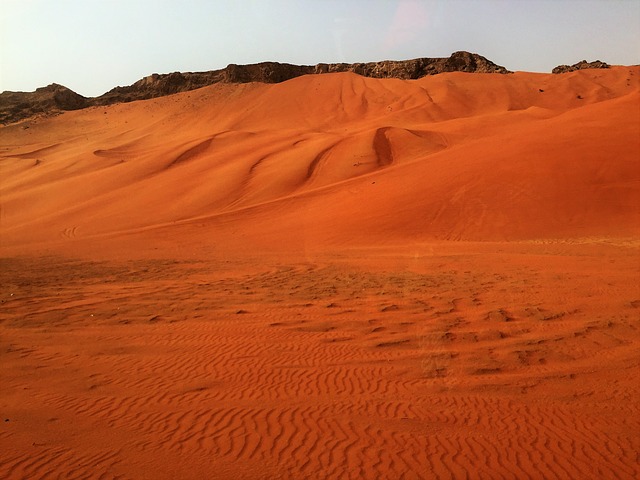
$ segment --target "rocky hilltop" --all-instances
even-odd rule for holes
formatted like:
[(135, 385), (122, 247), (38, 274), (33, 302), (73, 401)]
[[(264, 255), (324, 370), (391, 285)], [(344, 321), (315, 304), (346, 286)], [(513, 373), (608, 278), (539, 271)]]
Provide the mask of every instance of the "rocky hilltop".
[[(304, 75), (343, 72), (352, 72), (366, 77), (381, 78), (416, 79), (426, 76), (455, 71), (471, 73), (512, 73), (504, 67), (496, 64), (481, 55), (460, 50), (447, 58), (422, 58), (400, 61), (384, 61), (364, 63), (320, 63), (316, 65), (296, 65), (274, 62), (267, 62), (245, 65), (230, 64), (224, 69), (202, 72), (175, 72), (167, 74), (153, 74), (143, 78), (129, 86), (118, 86), (100, 96), (91, 98), (84, 97), (61, 85), (55, 84), (39, 88), (34, 92), (0, 92), (0, 124), (9, 124), (35, 116), (56, 114), (65, 111), (154, 98), (191, 90), (217, 83), (246, 83), (250, 82), (277, 83)], [(572, 65), (561, 65), (554, 68), (551, 73), (558, 74), (584, 69), (609, 68), (607, 63), (597, 60), (593, 62), (582, 61)]]
[(572, 72), (577, 70), (588, 69), (605, 69), (610, 67), (607, 63), (597, 60), (592, 62), (588, 62), (585, 60), (584, 60), (572, 65), (562, 65), (555, 67), (552, 71), (553, 74), (558, 74)]
[(32, 92), (13, 92), (5, 91), (0, 94), (0, 123), (11, 123), (26, 118), (38, 115), (44, 115), (63, 111), (80, 109), (90, 106), (91, 100), (76, 93), (66, 87), (54, 83), (48, 86), (39, 88)]
[(129, 86), (117, 87), (98, 97), (86, 98), (61, 85), (54, 84), (40, 88), (33, 92), (4, 92), (0, 94), (0, 123), (7, 124), (22, 120), (36, 115), (47, 115), (94, 106), (101, 106), (159, 97), (196, 89), (216, 83), (246, 83), (250, 82), (279, 83), (302, 75), (341, 72), (352, 72), (366, 77), (383, 78), (416, 79), (424, 76), (456, 71), (472, 73), (511, 73), (506, 69), (477, 54), (461, 51), (453, 53), (449, 58), (420, 58), (402, 61), (385, 61), (365, 63), (322, 63), (312, 66), (270, 62), (246, 65), (229, 64), (225, 69), (203, 72), (177, 72), (166, 74), (153, 74), (143, 78)]
[(342, 72), (352, 72), (366, 77), (383, 78), (416, 79), (429, 75), (457, 71), (472, 73), (510, 73), (507, 69), (494, 63), (480, 55), (467, 52), (456, 52), (447, 58), (423, 58), (401, 61), (385, 61), (365, 63), (321, 63), (314, 66), (295, 65), (275, 62), (264, 62), (256, 64), (242, 65), (230, 64), (224, 69), (205, 72), (193, 72), (150, 75), (126, 87), (117, 87), (92, 101), (96, 106), (152, 98), (190, 90), (216, 83), (246, 83), (250, 82), (279, 83), (303, 75)]

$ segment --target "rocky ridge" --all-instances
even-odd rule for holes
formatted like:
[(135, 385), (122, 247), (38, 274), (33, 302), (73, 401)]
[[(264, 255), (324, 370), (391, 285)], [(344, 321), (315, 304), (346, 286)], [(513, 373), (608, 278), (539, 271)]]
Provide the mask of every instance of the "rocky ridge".
[(457, 52), (446, 58), (423, 58), (401, 61), (384, 61), (365, 63), (321, 63), (314, 66), (296, 65), (274, 62), (264, 62), (256, 64), (242, 65), (230, 64), (224, 69), (205, 72), (176, 72), (168, 74), (154, 74), (146, 77), (127, 87), (117, 87), (92, 101), (96, 106), (152, 98), (195, 89), (216, 83), (247, 83), (251, 82), (278, 83), (303, 75), (343, 72), (352, 72), (366, 77), (383, 78), (416, 79), (429, 75), (457, 71), (472, 73), (511, 73), (506, 69), (477, 54), (466, 52)]
[(611, 67), (607, 63), (597, 60), (592, 62), (588, 62), (585, 60), (584, 60), (572, 65), (562, 65), (555, 67), (552, 71), (553, 74), (559, 74), (572, 72), (577, 70), (588, 69), (605, 69)]
[[(84, 97), (61, 85), (55, 83), (32, 92), (13, 92), (7, 91), (0, 93), (0, 124), (9, 124), (33, 117), (59, 114), (64, 111), (74, 110), (95, 106), (102, 106), (160, 97), (191, 90), (217, 83), (246, 83), (250, 82), (279, 83), (302, 75), (344, 72), (352, 72), (366, 77), (381, 78), (416, 79), (445, 72), (492, 73), (506, 74), (512, 72), (478, 54), (460, 51), (447, 58), (422, 58), (400, 61), (383, 61), (363, 63), (321, 63), (314, 65), (296, 65), (274, 62), (267, 62), (245, 65), (230, 64), (223, 69), (203, 72), (175, 72), (167, 74), (152, 74), (128, 86), (118, 86), (100, 96), (91, 98)], [(551, 73), (558, 74), (584, 69), (611, 68), (608, 64), (599, 60), (589, 62), (583, 60), (573, 65), (561, 65), (554, 68)]]
[(85, 108), (91, 105), (91, 99), (84, 97), (61, 85), (55, 83), (48, 86), (39, 88), (32, 92), (13, 92), (5, 91), (0, 94), (0, 122), (5, 124), (15, 122), (25, 118), (41, 115), (46, 115), (63, 111)]
[(345, 63), (322, 63), (311, 66), (272, 62), (244, 65), (229, 64), (225, 69), (202, 72), (177, 72), (166, 74), (153, 74), (143, 78), (130, 86), (116, 87), (101, 96), (90, 98), (84, 97), (61, 85), (55, 84), (40, 88), (33, 92), (0, 92), (0, 124), (9, 124), (32, 117), (56, 114), (65, 111), (154, 98), (196, 89), (216, 83), (246, 83), (250, 82), (279, 83), (302, 75), (341, 72), (352, 72), (363, 76), (377, 78), (417, 79), (427, 75), (458, 71), (472, 73), (511, 73), (506, 69), (477, 54), (462, 51), (453, 53), (449, 58), (420, 58), (402, 61), (385, 61), (349, 64)]

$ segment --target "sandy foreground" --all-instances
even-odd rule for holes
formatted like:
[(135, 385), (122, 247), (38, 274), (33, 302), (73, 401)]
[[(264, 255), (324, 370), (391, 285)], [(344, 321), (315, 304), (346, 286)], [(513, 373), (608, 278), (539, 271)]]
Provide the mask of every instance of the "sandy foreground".
[(281, 84), (218, 85), (159, 99), (84, 110), (0, 128), (0, 478), (218, 478), (223, 479), (638, 478), (640, 442), (640, 67), (616, 67), (563, 74), (444, 74), (413, 81), (365, 79), (349, 73), (300, 77)]

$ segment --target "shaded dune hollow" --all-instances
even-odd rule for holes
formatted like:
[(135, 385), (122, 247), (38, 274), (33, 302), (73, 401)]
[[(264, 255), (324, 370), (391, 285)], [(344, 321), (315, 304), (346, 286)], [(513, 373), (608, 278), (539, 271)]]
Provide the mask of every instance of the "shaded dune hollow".
[(365, 78), (349, 71), (299, 76), (280, 83), (219, 83), (158, 98), (75, 110), (0, 126), (0, 478), (325, 479), (635, 479), (640, 477), (640, 357), (640, 67), (614, 66), (555, 74), (449, 72), (417, 79)]

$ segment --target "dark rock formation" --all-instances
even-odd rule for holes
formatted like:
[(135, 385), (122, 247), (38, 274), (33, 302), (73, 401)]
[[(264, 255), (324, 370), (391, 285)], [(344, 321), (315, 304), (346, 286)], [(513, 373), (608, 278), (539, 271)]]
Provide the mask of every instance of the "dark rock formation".
[(275, 62), (263, 62), (258, 64), (242, 65), (231, 64), (221, 71), (221, 81), (228, 83), (246, 83), (250, 82), (273, 83), (278, 83), (286, 81), (299, 76), (316, 73), (313, 66), (301, 66)]
[(94, 105), (103, 105), (152, 98), (195, 89), (216, 83), (246, 83), (250, 82), (279, 83), (302, 75), (344, 72), (351, 72), (367, 77), (413, 79), (445, 72), (461, 71), (471, 73), (511, 73), (503, 67), (499, 66), (479, 55), (466, 52), (456, 52), (448, 58), (424, 58), (402, 61), (387, 61), (349, 64), (343, 63), (327, 64), (323, 63), (312, 66), (304, 66), (273, 62), (264, 62), (256, 64), (242, 65), (230, 64), (225, 69), (205, 72), (194, 72), (162, 74), (154, 74), (144, 78), (127, 87), (117, 87), (92, 101)]
[(153, 74), (142, 79), (129, 86), (121, 87), (116, 87), (101, 96), (92, 99), (92, 105), (107, 105), (165, 96), (206, 86), (218, 81), (214, 72), (186, 73), (175, 72), (168, 74)]
[(386, 61), (366, 63), (346, 64), (317, 64), (312, 73), (352, 72), (367, 77), (384, 78), (417, 79), (429, 75), (457, 71), (471, 73), (499, 73), (503, 74), (510, 73), (507, 69), (494, 63), (479, 55), (466, 52), (456, 52), (448, 58), (421, 58), (403, 61)]
[(56, 84), (52, 84), (48, 86), (39, 88), (34, 92), (4, 92), (0, 93), (0, 123), (9, 123), (40, 114), (45, 114), (63, 111), (82, 109), (90, 105), (90, 100), (61, 85)]
[(216, 83), (246, 83), (250, 82), (279, 83), (302, 75), (344, 72), (352, 72), (366, 77), (383, 78), (416, 79), (429, 75), (457, 71), (471, 73), (496, 73), (505, 74), (510, 72), (506, 69), (477, 54), (466, 52), (455, 52), (448, 58), (421, 58), (403, 61), (388, 61), (348, 64), (344, 63), (320, 64), (313, 66), (303, 66), (274, 62), (268, 62), (246, 65), (229, 64), (225, 69), (203, 72), (176, 72), (168, 74), (153, 74), (142, 79), (129, 86), (117, 87), (98, 97), (92, 98), (85, 98), (60, 85), (53, 84), (30, 93), (18, 92), (5, 92), (0, 95), (0, 123), (12, 123), (39, 114), (51, 114), (66, 110), (73, 110), (90, 106), (105, 105), (154, 98), (192, 90)]
[(599, 60), (592, 62), (587, 62), (585, 59), (573, 65), (562, 65), (555, 67), (552, 71), (553, 74), (558, 74), (572, 72), (577, 70), (588, 69), (594, 69), (611, 68), (608, 64)]

